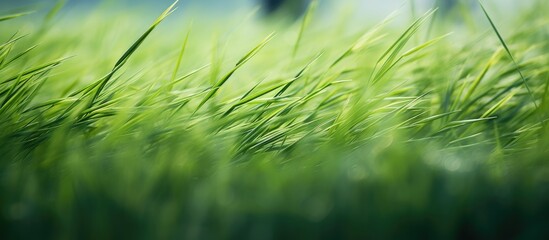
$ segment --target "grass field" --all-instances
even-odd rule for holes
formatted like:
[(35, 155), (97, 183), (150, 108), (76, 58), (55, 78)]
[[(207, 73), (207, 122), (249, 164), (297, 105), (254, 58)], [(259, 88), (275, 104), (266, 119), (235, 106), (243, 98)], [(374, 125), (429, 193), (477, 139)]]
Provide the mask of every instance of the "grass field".
[(549, 1), (535, 0), (532, 7), (507, 14), (496, 14), (495, 4), (479, 5), (476, 14), (463, 9), (446, 18), (434, 9), (417, 15), (404, 25), (392, 23), (390, 15), (385, 21), (357, 23), (341, 14), (333, 19), (324, 19), (313, 4), (298, 22), (262, 18), (247, 10), (225, 17), (210, 19), (199, 13), (190, 18), (172, 6), (159, 16), (146, 12), (118, 11), (100, 7), (88, 12), (59, 13), (60, 5), (46, 14), (7, 11), (0, 18), (0, 235), (2, 239), (546, 239), (549, 235), (549, 40)]

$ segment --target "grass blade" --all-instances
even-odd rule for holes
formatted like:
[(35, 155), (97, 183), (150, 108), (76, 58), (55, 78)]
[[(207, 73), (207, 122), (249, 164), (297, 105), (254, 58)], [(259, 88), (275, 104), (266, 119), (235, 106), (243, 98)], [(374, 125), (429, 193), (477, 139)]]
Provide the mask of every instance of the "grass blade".
[(199, 104), (195, 111), (195, 113), (209, 100), (214, 96), (223, 84), (225, 84), (228, 79), (244, 64), (248, 61), (254, 56), (273, 38), (275, 34), (271, 32), (271, 34), (267, 36), (264, 40), (251, 50), (243, 57), (239, 60), (233, 69), (232, 69), (214, 85), (210, 91), (205, 97)]
[(138, 40), (134, 42), (130, 48), (126, 50), (126, 52), (119, 59), (114, 66), (111, 72), (105, 78), (101, 80), (96, 91), (93, 97), (90, 102), (90, 106), (93, 105), (103, 90), (105, 86), (116, 72), (120, 69), (140, 46), (144, 41), (157, 26), (168, 16), (176, 9), (175, 6), (179, 0), (176, 0), (173, 4), (168, 7), (153, 23), (147, 30), (147, 31), (140, 36)]
[(0, 22), (5, 21), (16, 18), (27, 15), (32, 13), (34, 12), (24, 12), (20, 13), (12, 14), (8, 15), (0, 16)]
[(484, 14), (489, 22), (491, 26), (505, 50), (508, 56), (509, 56), (513, 63), (524, 85), (527, 90), (536, 109), (539, 109), (535, 97), (528, 84), (526, 79), (523, 74), (518, 63), (517, 63), (504, 39), (500, 33), (500, 32), (487, 12), (484, 6), (480, 0), (479, 0), (479, 4)]

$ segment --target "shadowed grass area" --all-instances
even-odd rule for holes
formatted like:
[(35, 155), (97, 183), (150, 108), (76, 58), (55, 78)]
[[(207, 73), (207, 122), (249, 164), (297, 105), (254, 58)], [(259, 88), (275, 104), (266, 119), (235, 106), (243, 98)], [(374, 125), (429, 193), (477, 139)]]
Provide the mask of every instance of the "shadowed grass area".
[[(518, 10), (511, 17), (513, 25), (501, 25), (488, 7), (480, 6), (485, 18), (475, 26), (480, 32), (458, 29), (451, 34), (436, 27), (460, 24), (440, 17), (432, 18), (437, 10), (430, 10), (405, 26), (389, 25), (391, 17), (378, 24), (368, 24), (358, 31), (317, 19), (316, 0), (300, 20), (291, 25), (236, 15), (215, 24), (195, 20), (190, 28), (188, 19), (172, 15), (176, 2), (148, 26), (141, 24), (143, 15), (117, 14), (102, 8), (77, 19), (74, 15), (56, 16), (63, 1), (42, 20), (19, 12), (0, 16), (0, 230), (7, 239), (463, 239), (543, 239), (549, 236), (549, 151), (549, 104), (549, 55), (548, 2), (541, 0), (534, 2), (535, 8)], [(173, 22), (161, 22), (173, 16)]]

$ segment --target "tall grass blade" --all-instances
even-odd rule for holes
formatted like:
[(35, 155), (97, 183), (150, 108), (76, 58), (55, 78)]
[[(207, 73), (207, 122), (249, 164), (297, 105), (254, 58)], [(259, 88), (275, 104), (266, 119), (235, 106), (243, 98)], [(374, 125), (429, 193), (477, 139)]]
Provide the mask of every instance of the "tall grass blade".
[(297, 54), (304, 34), (306, 29), (309, 25), (312, 20), (314, 13), (315, 12), (318, 5), (318, 0), (313, 0), (309, 5), (307, 10), (302, 20), (299, 32), (292, 53), (292, 59), (294, 59), (296, 55)]
[(527, 85), (527, 81), (522, 72), (519, 65), (516, 61), (508, 46), (497, 27), (495, 25), (493, 21), (483, 5), (481, 0), (478, 0), (479, 4), (483, 12), (497, 36), (500, 42), (504, 48), (507, 54), (510, 58), (512, 61), (514, 65), (516, 70), (520, 76), (521, 79), (531, 98), (532, 102), (537, 110), (538, 108), (538, 103), (537, 105), (536, 99), (528, 84)]
[(264, 40), (251, 50), (243, 57), (238, 61), (233, 69), (232, 69), (225, 75), (216, 83), (205, 97), (199, 104), (195, 111), (195, 113), (209, 100), (215, 95), (222, 85), (224, 85), (229, 78), (243, 65), (259, 52), (274, 36), (276, 34), (272, 33), (271, 34), (267, 36)]
[(32, 13), (34, 12), (24, 12), (20, 13), (12, 14), (8, 15), (0, 16), (0, 22), (5, 21), (16, 18), (21, 17)]
[(191, 31), (189, 28), (189, 30), (185, 36), (185, 38), (181, 47), (181, 49), (176, 62), (176, 65), (172, 74), (171, 80), (168, 89), (170, 92), (173, 88), (174, 83), (175, 84), (176, 77), (180, 67), (183, 57), (184, 54), (186, 50), (189, 38), (190, 32)]
[(175, 6), (179, 0), (176, 0), (173, 4), (168, 7), (153, 23), (147, 30), (147, 31), (140, 36), (138, 40), (134, 42), (130, 48), (126, 50), (126, 52), (119, 59), (116, 63), (111, 71), (105, 78), (101, 80), (95, 93), (93, 97), (90, 102), (90, 107), (94, 104), (102, 92), (105, 86), (116, 72), (122, 67), (133, 54), (140, 46), (144, 41), (161, 22), (175, 10)]

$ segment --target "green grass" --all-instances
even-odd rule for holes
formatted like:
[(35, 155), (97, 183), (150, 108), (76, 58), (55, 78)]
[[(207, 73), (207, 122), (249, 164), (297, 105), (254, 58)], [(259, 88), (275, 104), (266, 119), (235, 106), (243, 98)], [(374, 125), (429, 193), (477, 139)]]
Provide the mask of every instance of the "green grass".
[[(549, 151), (549, 92), (549, 33), (546, 1), (538, 0), (531, 9), (516, 10), (511, 16), (493, 15), (489, 5), (483, 5), (474, 29), (429, 11), (403, 26), (392, 24), (390, 19), (358, 26), (353, 22), (338, 24), (339, 18), (332, 21), (321, 20), (315, 2), (297, 23), (262, 19), (242, 13), (209, 24), (204, 15), (181, 17), (173, 4), (154, 21), (154, 16), (99, 8), (84, 17), (61, 12), (62, 0), (44, 17), (24, 12), (0, 15), (0, 232), (9, 239), (287, 239), (368, 239), (467, 239), (543, 239), (549, 236)], [(475, 13), (465, 12), (469, 24)], [(143, 17), (153, 24), (142, 24)]]

